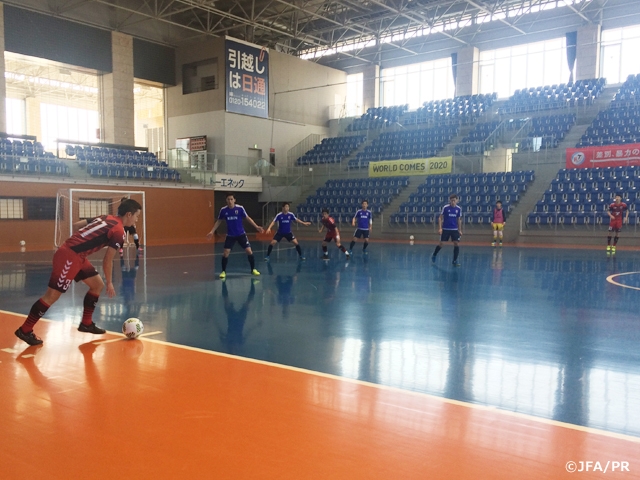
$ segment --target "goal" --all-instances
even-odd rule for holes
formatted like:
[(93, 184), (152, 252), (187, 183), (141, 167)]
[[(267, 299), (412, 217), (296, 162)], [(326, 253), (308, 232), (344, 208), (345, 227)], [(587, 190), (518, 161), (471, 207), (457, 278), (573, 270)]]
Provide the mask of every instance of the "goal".
[(136, 228), (141, 244), (147, 245), (146, 233), (145, 204), (145, 191), (84, 189), (60, 189), (57, 194), (55, 227), (54, 232), (54, 245), (57, 249), (62, 243), (73, 234), (73, 224), (84, 219), (90, 219), (102, 215), (117, 215), (117, 209), (123, 198), (130, 198), (139, 202), (144, 207)]

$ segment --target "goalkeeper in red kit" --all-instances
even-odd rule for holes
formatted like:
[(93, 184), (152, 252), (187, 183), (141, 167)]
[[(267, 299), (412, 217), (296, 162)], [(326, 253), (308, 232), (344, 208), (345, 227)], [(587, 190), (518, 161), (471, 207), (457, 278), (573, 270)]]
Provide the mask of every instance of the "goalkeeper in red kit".
[(46, 293), (34, 303), (23, 325), (16, 330), (15, 335), (30, 345), (39, 345), (44, 342), (33, 332), (34, 325), (60, 297), (69, 287), (72, 281), (82, 281), (90, 288), (83, 301), (84, 308), (81, 322), (78, 331), (95, 334), (105, 334), (105, 330), (98, 327), (93, 321), (92, 316), (105, 283), (87, 257), (103, 248), (108, 247), (103, 260), (103, 268), (108, 296), (113, 297), (116, 293), (112, 282), (113, 262), (116, 253), (124, 243), (125, 237), (124, 227), (134, 226), (140, 215), (142, 207), (136, 200), (128, 199), (119, 204), (117, 216), (107, 215), (97, 217), (66, 240), (53, 256), (53, 267)]
[[(610, 218), (610, 223), (608, 231), (607, 246), (607, 254), (615, 254), (620, 232), (623, 224), (623, 213), (624, 215), (624, 223), (628, 223), (629, 211), (627, 205), (623, 202), (620, 194), (616, 194), (615, 197), (614, 202), (610, 204), (608, 214)], [(614, 234), (613, 245), (611, 245), (612, 233)]]

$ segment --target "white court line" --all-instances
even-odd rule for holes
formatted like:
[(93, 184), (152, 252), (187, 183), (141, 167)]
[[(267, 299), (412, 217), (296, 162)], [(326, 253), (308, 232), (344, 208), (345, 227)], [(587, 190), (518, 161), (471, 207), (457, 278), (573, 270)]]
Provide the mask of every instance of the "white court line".
[(618, 282), (614, 280), (613, 279), (617, 277), (636, 274), (640, 274), (640, 272), (628, 272), (624, 273), (616, 274), (611, 275), (606, 278), (606, 281), (614, 285), (629, 289), (640, 290), (640, 287), (636, 287), (623, 284)]
[[(120, 341), (129, 340), (127, 337), (120, 333), (107, 331), (108, 334), (117, 335), (119, 338), (108, 340), (101, 340), (90, 342), (96, 345), (99, 345), (118, 342)], [(136, 338), (146, 337), (163, 333), (162, 331), (153, 331), (155, 332), (143, 333)]]
[[(421, 392), (416, 392), (399, 388), (339, 376), (291, 366), (218, 352), (203, 349), (145, 337), (145, 341), (162, 345), (235, 360), (283, 369), (305, 374), (363, 386), (381, 390), (410, 395), (468, 408), (489, 412), (498, 413), (502, 415), (518, 418), (549, 425), (628, 441), (640, 444), (640, 437), (617, 433), (568, 423), (501, 409), (494, 406), (481, 405), (447, 398)], [(0, 313), (18, 316), (24, 316), (13, 312), (0, 310)], [(122, 335), (114, 332), (107, 332), (108, 334), (117, 335)], [(121, 341), (121, 337), (108, 342)], [(40, 319), (54, 323), (59, 323), (52, 320)]]

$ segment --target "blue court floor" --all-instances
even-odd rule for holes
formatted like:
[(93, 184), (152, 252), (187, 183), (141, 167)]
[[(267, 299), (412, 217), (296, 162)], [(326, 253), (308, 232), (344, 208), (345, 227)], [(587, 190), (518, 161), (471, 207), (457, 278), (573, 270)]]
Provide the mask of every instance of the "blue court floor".
[[(302, 241), (307, 261), (298, 263), (296, 252), (286, 241), (275, 248), (269, 264), (263, 261), (266, 243), (252, 242), (261, 276), (252, 278), (245, 253), (236, 247), (230, 258), (226, 281), (219, 280), (221, 244), (153, 248), (136, 258), (133, 248), (114, 267), (117, 298), (101, 297), (94, 318), (98, 325), (116, 332), (127, 317), (138, 317), (145, 323), (145, 332), (160, 331), (156, 339), (313, 370), (629, 435), (640, 436), (640, 415), (634, 412), (640, 404), (640, 253), (621, 250), (612, 258), (601, 250), (571, 249), (461, 247), (461, 268), (452, 267), (452, 245), (443, 248), (434, 266), (430, 261), (434, 245), (371, 243), (366, 257), (357, 243), (350, 262), (332, 244), (329, 261), (322, 261), (319, 242)], [(50, 272), (51, 252), (0, 254), (0, 310), (27, 313), (32, 303), (44, 293)], [(79, 320), (86, 287), (79, 283), (48, 311), (46, 318), (76, 324)], [(99, 255), (91, 262), (100, 267)]]

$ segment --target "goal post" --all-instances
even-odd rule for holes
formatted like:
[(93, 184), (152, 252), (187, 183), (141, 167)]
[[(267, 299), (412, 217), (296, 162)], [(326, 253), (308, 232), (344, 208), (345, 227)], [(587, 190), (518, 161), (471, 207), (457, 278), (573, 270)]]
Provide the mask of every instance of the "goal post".
[(93, 218), (100, 215), (117, 215), (117, 210), (123, 198), (130, 198), (139, 202), (142, 206), (142, 213), (140, 221), (135, 225), (141, 244), (147, 245), (146, 228), (146, 211), (145, 192), (137, 190), (117, 190), (83, 189), (70, 188), (68, 189), (60, 189), (57, 194), (55, 227), (54, 232), (54, 247), (58, 247), (73, 234), (73, 224), (81, 220)]

